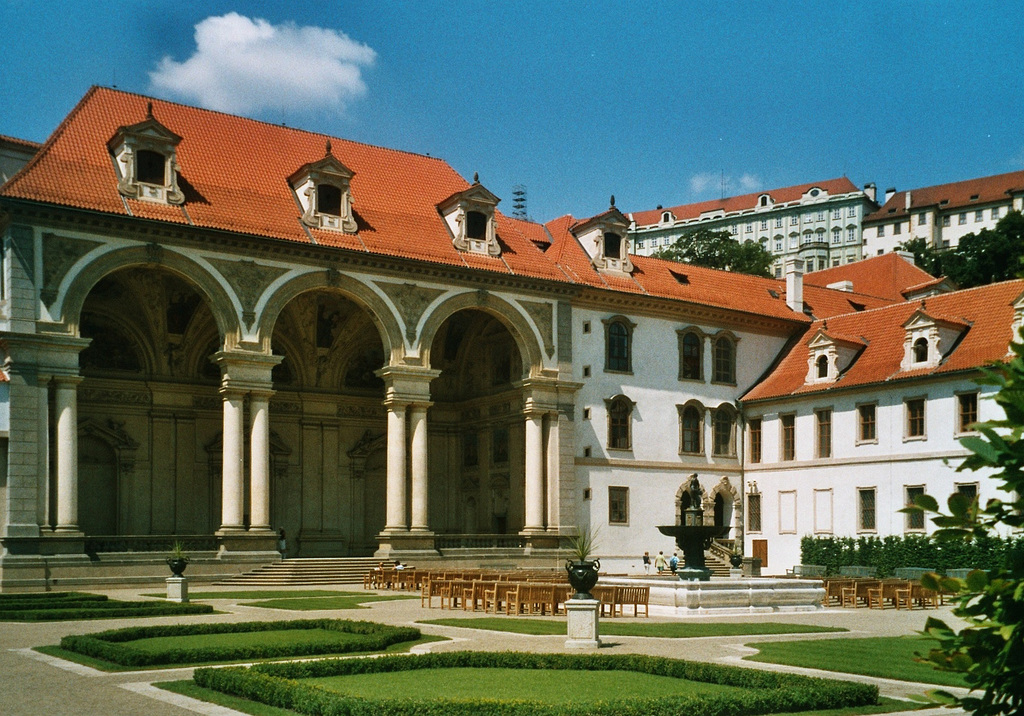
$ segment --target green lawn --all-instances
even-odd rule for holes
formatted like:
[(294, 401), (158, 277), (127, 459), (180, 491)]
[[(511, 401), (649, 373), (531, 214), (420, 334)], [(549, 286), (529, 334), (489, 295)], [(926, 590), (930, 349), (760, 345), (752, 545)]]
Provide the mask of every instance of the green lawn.
[[(229, 708), (255, 716), (294, 716), (295, 712), (263, 704), (198, 686), (191, 680), (185, 681), (164, 682), (153, 684), (168, 691)], [(907, 702), (881, 698), (878, 705), (861, 707), (799, 712), (799, 716), (857, 716), (905, 710), (915, 707)], [(777, 714), (777, 716), (798, 716), (794, 714)], [(389, 685), (384, 687), (390, 689)]]
[[(359, 592), (328, 590), (248, 590), (246, 591), (222, 591), (190, 592), (189, 596), (190, 600), (232, 599), (239, 600), (250, 600), (280, 598), (296, 598), (325, 597), (361, 594), (365, 592)], [(148, 593), (141, 595), (147, 597), (166, 598), (166, 592), (161, 593)]]
[[(667, 638), (675, 638), (812, 633), (848, 631), (842, 628), (771, 622), (745, 622), (647, 623), (602, 621), (600, 625), (601, 636), (633, 636)], [(493, 617), (485, 618), (423, 620), (417, 623), (490, 630), (533, 635), (566, 635), (565, 621)]]
[(365, 698), (380, 698), (383, 693), (393, 698), (412, 694), (418, 699), (453, 698), (469, 700), (476, 699), (525, 699), (547, 703), (592, 702), (643, 696), (647, 698), (743, 691), (737, 687), (683, 680), (678, 678), (627, 671), (590, 671), (530, 670), (502, 668), (435, 668), (426, 673), (419, 671), (404, 671), (304, 679), (302, 683), (312, 683), (337, 692)]
[(918, 636), (882, 637), (752, 643), (747, 645), (759, 649), (759, 653), (745, 658), (750, 660), (902, 680), (949, 686), (967, 686), (961, 674), (936, 670), (931, 665), (914, 661), (915, 651), (924, 654), (936, 643), (932, 640)]
[(306, 611), (317, 610), (366, 609), (363, 605), (371, 602), (412, 599), (417, 599), (418, 595), (380, 595), (372, 593), (336, 593), (335, 596), (304, 598), (283, 598), (249, 602), (240, 602), (241, 606), (252, 606), (277, 609)]
[(128, 643), (133, 649), (153, 653), (159, 653), (167, 650), (194, 649), (213, 647), (230, 648), (244, 647), (272, 642), (282, 646), (302, 644), (312, 641), (342, 644), (360, 640), (360, 635), (324, 629), (291, 629), (287, 630), (210, 634), (153, 637), (134, 640)]

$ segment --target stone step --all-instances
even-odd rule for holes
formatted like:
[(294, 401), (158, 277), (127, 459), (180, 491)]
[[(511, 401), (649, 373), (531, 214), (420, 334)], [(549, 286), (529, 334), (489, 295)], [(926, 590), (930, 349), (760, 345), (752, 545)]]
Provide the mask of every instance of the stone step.
[(339, 584), (362, 584), (364, 576), (378, 564), (379, 560), (372, 558), (309, 558), (287, 559), (277, 563), (261, 567), (251, 572), (237, 575), (217, 583), (221, 585), (246, 586), (305, 586)]

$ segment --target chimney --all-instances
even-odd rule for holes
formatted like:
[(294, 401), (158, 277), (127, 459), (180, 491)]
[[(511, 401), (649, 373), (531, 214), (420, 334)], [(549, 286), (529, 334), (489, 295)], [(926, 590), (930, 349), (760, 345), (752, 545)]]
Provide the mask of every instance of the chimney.
[(850, 280), (842, 280), (834, 283), (827, 284), (826, 288), (847, 292), (853, 292), (853, 282)]
[(877, 189), (875, 183), (868, 183), (864, 185), (864, 193), (872, 202), (876, 202)]
[(905, 208), (908, 212), (911, 208), (912, 198), (911, 191), (909, 189), (905, 194)]
[(785, 265), (786, 289), (786, 301), (788, 306), (796, 313), (803, 313), (803, 276), (805, 263), (803, 259), (793, 257), (786, 260)]
[(911, 252), (903, 250), (897, 250), (893, 252), (911, 264), (916, 266), (915, 255)]
[(887, 203), (896, 193), (896, 187), (890, 187), (885, 190), (884, 199), (883, 203)]

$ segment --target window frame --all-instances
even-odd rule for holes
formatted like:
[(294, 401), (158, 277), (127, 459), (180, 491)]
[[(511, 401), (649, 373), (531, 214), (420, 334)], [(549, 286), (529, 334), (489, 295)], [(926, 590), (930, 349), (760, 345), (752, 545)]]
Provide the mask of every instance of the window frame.
[[(978, 430), (969, 428), (968, 426), (979, 421), (979, 391), (969, 391), (955, 393), (956, 405), (956, 419), (954, 435), (964, 435), (977, 434)], [(965, 412), (964, 405), (964, 399), (969, 398), (973, 400), (973, 418), (969, 420), (965, 419), (969, 415)]]
[[(690, 401), (685, 404), (677, 405), (679, 421), (679, 455), (704, 455), (704, 434), (706, 409), (702, 404), (696, 401)], [(697, 412), (697, 423), (695, 427), (696, 450), (686, 450), (687, 442), (686, 413), (691, 410)]]
[(828, 459), (833, 457), (833, 409), (830, 407), (819, 408), (814, 410), (815, 420), (815, 456), (819, 459)]
[[(910, 512), (905, 514), (904, 527), (904, 532), (921, 533), (926, 532), (926, 520), (923, 512)], [(916, 495), (922, 495), (926, 493), (926, 488), (924, 484), (918, 485), (904, 485), (904, 504), (909, 507), (914, 505), (914, 500), (910, 498), (912, 489)]]
[[(737, 366), (737, 350), (739, 339), (729, 332), (716, 334), (712, 343), (712, 350), (711, 383), (715, 384), (736, 386), (737, 382), (736, 370)], [(727, 363), (728, 375), (723, 377), (719, 372), (721, 363), (719, 353), (719, 344), (728, 344), (730, 353)]]
[[(780, 437), (780, 441), (779, 445), (781, 462), (790, 462), (795, 461), (796, 457), (796, 413), (779, 413)], [(787, 420), (792, 421), (787, 426)]]
[(749, 418), (747, 422), (748, 432), (748, 456), (750, 464), (760, 464), (763, 459), (763, 418), (759, 416)]
[[(713, 410), (711, 418), (712, 430), (712, 457), (736, 457), (736, 434), (737, 414), (734, 408), (728, 404), (722, 404)], [(721, 445), (719, 431), (723, 418), (727, 423), (728, 434), (725, 438), (725, 445)]]
[[(706, 333), (695, 327), (689, 327), (677, 331), (679, 358), (678, 380), (683, 381), (705, 382), (704, 373), (704, 354)], [(695, 376), (687, 375), (687, 338), (696, 338), (696, 367)]]
[[(629, 488), (626, 486), (608, 486), (608, 524), (629, 526)], [(621, 510), (622, 514), (622, 519), (613, 519), (613, 515), (617, 517), (618, 515), (613, 512), (613, 506), (619, 499), (621, 497), (622, 506)], [(613, 495), (620, 497), (613, 498)]]
[[(904, 434), (903, 438), (904, 442), (911, 441), (920, 441), (927, 440), (927, 399), (924, 395), (905, 398), (903, 402), (904, 408)], [(912, 415), (918, 404), (920, 405), (920, 417)], [(914, 429), (919, 422), (920, 432), (914, 432)]]
[[(857, 430), (855, 444), (878, 444), (878, 405), (875, 401), (871, 403), (860, 403), (856, 405), (857, 417)], [(871, 411), (870, 421), (865, 420), (864, 410), (870, 408)], [(869, 424), (871, 428), (871, 437), (865, 437), (865, 428)]]
[[(868, 487), (857, 487), (857, 533), (877, 533), (877, 487), (872, 486)], [(869, 526), (865, 524), (864, 518), (866, 513), (864, 497), (866, 493), (871, 495), (871, 502), (870, 511), (872, 524)]]
[[(746, 528), (747, 533), (759, 534), (763, 532), (763, 507), (764, 503), (761, 493), (757, 492), (747, 493)], [(758, 505), (756, 510), (751, 506), (755, 500)], [(756, 516), (757, 525), (754, 524), (754, 517)]]
[[(604, 372), (608, 373), (627, 374), (633, 374), (632, 353), (633, 334), (636, 324), (622, 315), (601, 320), (605, 327), (605, 353)], [(620, 357), (624, 362), (624, 368), (612, 367), (611, 363), (613, 358), (612, 333), (615, 327), (621, 327), (624, 332), (622, 339), (624, 356), (615, 356), (617, 361)]]
[[(618, 451), (632, 451), (631, 435), (632, 413), (635, 406), (635, 402), (621, 394), (606, 400), (607, 424), (607, 449)], [(618, 444), (621, 438), (624, 445)]]

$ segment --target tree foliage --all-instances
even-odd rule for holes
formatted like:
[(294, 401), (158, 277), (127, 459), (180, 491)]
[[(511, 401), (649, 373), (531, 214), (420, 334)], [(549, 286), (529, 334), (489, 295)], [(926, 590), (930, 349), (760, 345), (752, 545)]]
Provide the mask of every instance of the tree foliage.
[(673, 244), (657, 250), (652, 256), (659, 258), (683, 262), (695, 265), (766, 277), (771, 277), (770, 268), (773, 261), (773, 256), (758, 243), (752, 241), (743, 243), (736, 240), (728, 231), (701, 228), (680, 236)]
[(945, 250), (934, 249), (924, 238), (916, 238), (903, 243), (902, 248), (914, 254), (916, 264), (935, 277), (946, 275), (962, 288), (983, 285), (1016, 277), (1021, 270), (1024, 257), (1024, 217), (1020, 212), (1011, 211), (998, 222), (994, 229), (984, 229), (977, 233), (969, 233), (961, 238), (957, 247)]
[[(928, 618), (924, 631), (938, 641), (938, 646), (929, 653), (927, 658), (941, 667), (964, 672), (974, 691), (959, 700), (946, 692), (935, 692), (935, 697), (959, 703), (966, 710), (982, 716), (1021, 713), (1024, 709), (1024, 559), (1009, 559), (996, 569), (972, 571), (965, 580), (928, 575), (921, 580), (925, 587), (955, 592), (958, 596), (954, 613), (969, 624), (958, 632), (939, 619)], [(1000, 528), (1021, 528), (1024, 524), (1024, 343), (1013, 343), (1013, 360), (989, 369), (981, 382), (999, 386), (995, 398), (1006, 418), (976, 425), (979, 435), (960, 440), (972, 453), (957, 470), (996, 470), (991, 479), (1000, 482), (998, 489), (1008, 494), (1005, 499), (991, 499), (983, 506), (956, 492), (947, 501), (948, 512), (941, 512), (936, 499), (926, 494), (904, 511), (916, 510), (931, 513), (937, 529), (933, 537), (945, 542), (988, 538)]]

